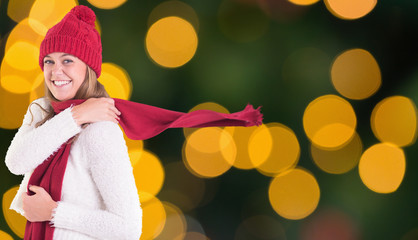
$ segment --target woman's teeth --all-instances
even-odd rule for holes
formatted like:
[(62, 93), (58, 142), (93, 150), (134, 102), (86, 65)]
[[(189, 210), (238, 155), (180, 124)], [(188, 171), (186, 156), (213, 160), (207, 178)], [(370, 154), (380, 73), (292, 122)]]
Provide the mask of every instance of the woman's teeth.
[(70, 80), (64, 81), (66, 80), (56, 80), (52, 82), (55, 84), (53, 85), (60, 86), (61, 86), (69, 84), (71, 81)]

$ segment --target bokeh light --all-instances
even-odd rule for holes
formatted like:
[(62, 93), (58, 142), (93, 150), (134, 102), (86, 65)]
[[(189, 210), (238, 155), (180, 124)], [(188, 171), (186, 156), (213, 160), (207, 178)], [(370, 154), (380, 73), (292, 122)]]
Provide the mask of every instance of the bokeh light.
[(273, 138), (271, 133), (267, 125), (263, 124), (256, 128), (252, 131), (250, 136), (248, 136), (248, 156), (250, 160), (249, 164), (250, 168), (254, 167), (258, 167), (269, 159), (270, 156), (273, 149)]
[(238, 42), (252, 42), (260, 38), (267, 31), (269, 24), (269, 20), (265, 14), (256, 6), (252, 4), (241, 4), (234, 1), (228, 0), (224, 0), (219, 7), (218, 20), (220, 28), (225, 35), (232, 40)]
[(331, 13), (335, 16), (342, 19), (351, 20), (357, 19), (363, 17), (373, 10), (377, 3), (377, 0), (324, 0), (326, 6)]
[(288, 0), (291, 2), (297, 5), (301, 5), (303, 6), (307, 5), (311, 5), (319, 1), (320, 0)]
[(412, 100), (403, 96), (391, 96), (393, 97), (388, 97), (379, 102), (375, 107), (372, 113), (371, 120), (371, 124), (373, 132), (378, 139), (382, 142), (390, 142), (400, 147), (411, 145), (415, 143), (417, 135), (417, 108)]
[[(252, 142), (257, 141), (257, 144), (262, 151), (255, 151), (255, 154), (252, 154), (252, 159), (262, 156), (263, 152), (270, 153), (267, 157), (256, 169), (266, 176), (273, 176), (290, 169), (296, 166), (298, 162), (300, 154), (300, 146), (297, 138), (295, 134), (291, 129), (284, 125), (279, 123), (269, 123), (266, 125), (268, 128), (268, 132), (260, 128), (252, 137)], [(263, 141), (259, 140), (257, 136), (262, 134), (264, 132), (265, 137)], [(250, 147), (250, 154), (254, 152)]]
[[(221, 113), (231, 113), (225, 107), (217, 103), (211, 102), (206, 102), (197, 105), (188, 111), (188, 112), (192, 112), (198, 110), (209, 110)], [(199, 128), (183, 128), (183, 132), (185, 137), (187, 138), (191, 133), (198, 129)], [(232, 128), (229, 128), (231, 131), (235, 128), (230, 127)]]
[(351, 49), (340, 54), (335, 60), (331, 68), (331, 80), (336, 90), (342, 95), (348, 98), (359, 100), (367, 98), (374, 94), (379, 88), (381, 84), (381, 75), (379, 66), (375, 59), (368, 51), (361, 49)]
[(14, 0), (12, 1), (8, 1), (7, 11), (7, 15), (14, 21), (18, 23), (19, 22), (28, 17), (32, 6), (35, 1), (36, 0)]
[(15, 43), (9, 48), (4, 57), (4, 60), (10, 65), (17, 69), (26, 71), (36, 69), (38, 66), (39, 48), (31, 43), (23, 41), (20, 41)]
[(318, 204), (320, 196), (320, 190), (317, 181), (313, 175), (304, 169), (296, 168), (275, 176), (270, 184), (268, 193), (270, 202), (274, 210), (281, 216), (288, 219), (297, 220), (302, 219), (310, 215), (316, 208)]
[(243, 221), (238, 227), (235, 234), (234, 240), (252, 240), (256, 239), (265, 240), (285, 240), (286, 238), (285, 230), (282, 224), (277, 220), (272, 217), (265, 215), (257, 215), (248, 218)]
[(165, 182), (163, 187), (161, 191), (158, 196), (163, 199), (172, 203), (179, 207), (182, 210), (187, 212), (192, 210), (196, 208), (200, 204), (202, 200), (205, 195), (206, 185), (204, 180), (193, 175), (185, 166), (180, 160), (175, 162), (171, 162), (165, 165)]
[(29, 17), (29, 24), (34, 31), (43, 36), (45, 36), (48, 30), (57, 23), (74, 7), (79, 4), (74, 0), (36, 0), (33, 5), (30, 12)]
[(129, 100), (132, 92), (132, 85), (131, 80), (128, 73), (121, 67), (113, 63), (102, 63), (102, 72), (100, 77), (99, 77), (98, 81), (103, 84), (106, 90), (112, 98), (118, 98), (126, 100)]
[(328, 173), (335, 174), (342, 174), (347, 172), (353, 169), (358, 163), (362, 154), (363, 149), (361, 140), (357, 132), (350, 142), (341, 148), (334, 150), (326, 150), (319, 148), (315, 147), (315, 145), (311, 144), (311, 152), (312, 158), (317, 166), (322, 170)]
[(148, 199), (145, 203), (141, 199), (141, 205), (143, 213), (142, 225), (142, 229), (141, 240), (151, 240), (158, 236), (161, 232), (164, 227), (166, 220), (166, 214), (165, 209), (163, 203), (159, 199), (155, 197), (150, 194), (145, 193), (141, 195)]
[[(236, 146), (237, 152), (236, 159), (233, 165), (237, 168), (242, 169), (250, 169), (254, 168), (258, 166), (264, 162), (271, 149), (271, 138), (267, 129), (268, 128), (263, 125), (259, 126), (249, 127), (239, 127), (235, 128), (232, 136)], [(263, 142), (255, 142), (254, 140), (250, 142), (250, 138), (256, 130), (260, 129), (264, 129), (266, 131), (259, 131), (259, 134), (254, 138)], [(259, 139), (263, 137), (266, 137), (266, 139)], [(265, 142), (266, 146), (263, 145)]]
[(23, 238), (25, 230), (26, 223), (26, 219), (21, 215), (13, 210), (9, 209), (12, 202), (19, 188), (20, 187), (16, 186), (11, 188), (3, 194), (2, 203), (2, 208), (3, 214), (7, 223), (14, 233), (21, 238)]
[(113, 9), (118, 7), (125, 3), (128, 0), (87, 0), (89, 3), (98, 8), (105, 9)]
[(183, 2), (176, 0), (172, 0), (163, 2), (153, 9), (149, 15), (148, 20), (148, 28), (154, 23), (160, 19), (171, 16), (176, 16), (186, 20), (192, 25), (197, 33), (199, 30), (199, 20), (196, 11), (189, 5)]
[[(148, 196), (158, 194), (162, 187), (164, 180), (165, 175), (163, 166), (157, 156), (149, 151), (143, 150), (141, 154), (139, 159), (133, 166), (133, 172), (135, 179), (136, 185), (138, 189), (141, 202), (145, 202), (149, 200)], [(130, 157), (134, 157), (132, 154)], [(130, 161), (135, 161), (134, 159)]]
[(7, 233), (1, 230), (0, 231), (0, 239), (5, 240), (13, 240), (13, 238)]
[(156, 240), (177, 239), (182, 240), (185, 235), (187, 227), (187, 225), (185, 217), (182, 211), (176, 206), (171, 203), (167, 202), (162, 202), (166, 213), (166, 220), (164, 226), (164, 227), (161, 232), (155, 239)]
[(330, 149), (336, 149), (341, 147), (349, 141), (354, 135), (356, 127), (357, 121), (355, 113), (350, 103), (342, 98), (335, 95), (326, 95), (318, 98), (311, 102), (306, 108), (303, 117), (303, 124), (305, 132), (310, 141), (318, 147)]
[(170, 17), (166, 17), (155, 22), (149, 29), (146, 36), (146, 50), (152, 60), (156, 63), (164, 67), (173, 68), (179, 67), (185, 64), (191, 60), (197, 50), (198, 40), (195, 30), (189, 22), (179, 17), (172, 16)]
[(353, 219), (348, 215), (340, 210), (334, 209), (321, 209), (315, 214), (302, 226), (301, 233), (301, 240), (336, 240), (334, 239), (343, 240), (357, 240), (362, 239), (361, 234)]
[(12, 93), (6, 90), (0, 86), (0, 128), (9, 129), (16, 129), (20, 127), (22, 123), (25, 114), (29, 105), (30, 95), (29, 93), (22, 94), (18, 94)]
[(235, 161), (237, 154), (237, 149), (234, 141), (229, 132), (217, 127), (210, 127), (206, 128), (202, 128), (192, 133), (186, 140), (183, 149), (183, 160), (189, 171), (190, 171), (197, 176), (209, 178), (218, 176), (230, 169)]
[(198, 232), (187, 232), (183, 239), (184, 240), (209, 240), (209, 238), (203, 234)]
[(359, 172), (361, 179), (366, 186), (373, 191), (379, 193), (391, 193), (397, 190), (404, 178), (406, 167), (406, 162), (403, 150), (392, 144), (388, 143), (380, 143), (372, 146), (365, 151), (362, 156), (359, 163)]

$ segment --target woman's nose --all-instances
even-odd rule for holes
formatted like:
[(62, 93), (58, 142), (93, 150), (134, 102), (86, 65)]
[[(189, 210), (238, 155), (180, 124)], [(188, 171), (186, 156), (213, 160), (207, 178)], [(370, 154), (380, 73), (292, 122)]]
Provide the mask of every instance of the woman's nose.
[(53, 68), (52, 70), (52, 74), (55, 75), (59, 75), (63, 73), (62, 66), (61, 64), (57, 63), (56, 63)]

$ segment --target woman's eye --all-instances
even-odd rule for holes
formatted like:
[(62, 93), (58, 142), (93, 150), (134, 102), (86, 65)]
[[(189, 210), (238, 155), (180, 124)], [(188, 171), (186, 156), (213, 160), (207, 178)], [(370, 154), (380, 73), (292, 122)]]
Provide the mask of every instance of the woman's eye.
[(50, 64), (54, 62), (50, 60), (44, 60), (44, 64)]
[(65, 63), (65, 64), (68, 63), (74, 62), (70, 59), (66, 59), (62, 62)]

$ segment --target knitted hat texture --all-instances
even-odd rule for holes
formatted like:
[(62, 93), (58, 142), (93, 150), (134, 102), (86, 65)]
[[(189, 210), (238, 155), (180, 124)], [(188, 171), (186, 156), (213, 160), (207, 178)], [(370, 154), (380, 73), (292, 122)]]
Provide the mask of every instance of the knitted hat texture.
[(69, 12), (66, 14), (62, 20), (50, 29), (48, 31), (40, 47), (39, 64), (42, 70), (44, 69), (44, 63), (43, 61), (44, 57), (53, 52), (64, 52), (76, 56), (94, 70), (98, 78), (101, 74), (102, 56), (102, 48), (100, 36), (95, 28), (95, 21), (96, 17), (93, 11), (86, 6), (79, 5), (75, 7)]

